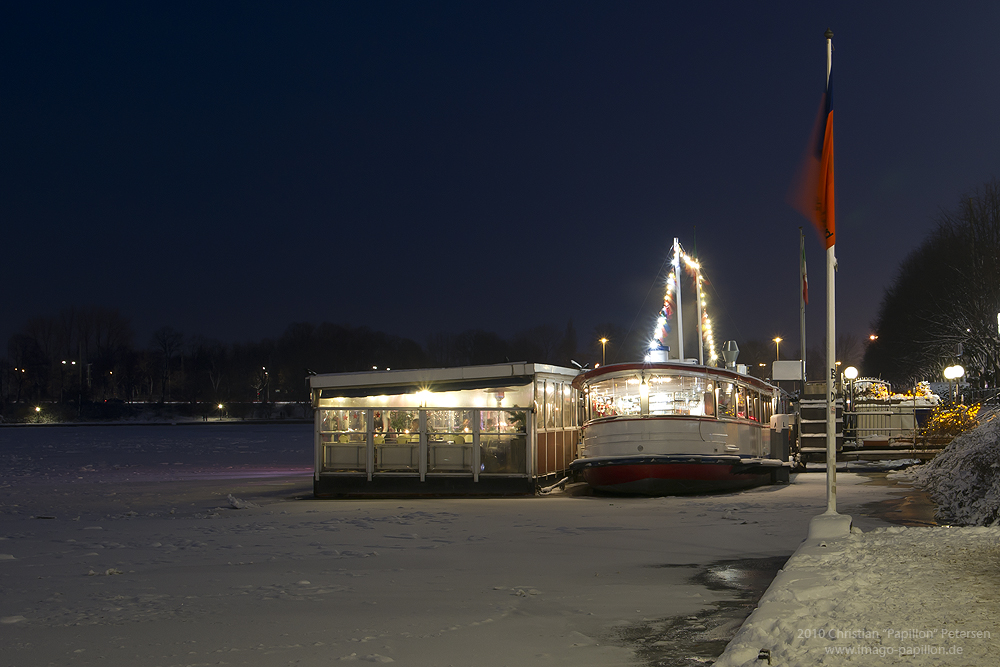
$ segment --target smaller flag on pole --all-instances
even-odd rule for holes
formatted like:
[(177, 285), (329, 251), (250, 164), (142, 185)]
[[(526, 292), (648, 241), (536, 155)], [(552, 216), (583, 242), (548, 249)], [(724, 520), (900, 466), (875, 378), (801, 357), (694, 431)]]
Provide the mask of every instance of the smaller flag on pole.
[(805, 248), (804, 250), (804, 244), (801, 249), (801, 264), (802, 286), (803, 303), (808, 305), (808, 285), (807, 270)]

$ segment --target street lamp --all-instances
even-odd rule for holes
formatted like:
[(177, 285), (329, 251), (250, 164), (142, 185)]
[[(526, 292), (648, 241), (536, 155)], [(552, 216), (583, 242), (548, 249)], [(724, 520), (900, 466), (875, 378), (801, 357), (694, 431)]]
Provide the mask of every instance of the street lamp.
[(845, 429), (845, 440), (846, 438), (848, 426), (850, 427), (850, 434), (853, 440), (857, 438), (856, 419), (856, 415), (852, 415), (848, 416), (848, 413), (854, 413), (853, 401), (854, 397), (854, 382), (858, 375), (858, 368), (850, 366), (843, 370), (843, 377), (848, 380), (848, 385), (846, 397), (846, 404), (844, 409)]
[(779, 347), (780, 343), (783, 339), (779, 337), (775, 337), (774, 339), (773, 337), (773, 342), (775, 342), (776, 346), (776, 360), (780, 360)]
[[(950, 366), (944, 369), (944, 376), (947, 381), (948, 379), (949, 387), (949, 393), (953, 401), (955, 397), (954, 394), (956, 394), (958, 381), (965, 375), (965, 369), (960, 365), (953, 365), (955, 366)], [(953, 380), (956, 381), (956, 392), (951, 392), (951, 384)]]
[(603, 336), (599, 341), (602, 345), (602, 366), (606, 365), (606, 345), (609, 340)]

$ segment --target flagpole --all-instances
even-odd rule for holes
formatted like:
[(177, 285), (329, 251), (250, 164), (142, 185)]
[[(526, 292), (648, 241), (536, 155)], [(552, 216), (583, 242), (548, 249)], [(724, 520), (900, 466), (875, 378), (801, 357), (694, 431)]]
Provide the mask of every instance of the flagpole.
[(806, 347), (806, 327), (805, 323), (806, 301), (807, 279), (805, 257), (805, 245), (803, 229), (800, 225), (800, 282), (799, 280), (800, 287), (799, 291), (800, 301), (800, 345), (802, 365), (802, 381), (806, 381), (806, 360), (807, 356)]
[[(834, 243), (827, 248), (826, 282), (827, 286), (827, 307), (826, 352), (827, 365), (826, 380), (827, 408), (827, 514), (837, 514), (836, 487), (836, 406), (835, 381), (836, 377), (835, 350), (835, 282), (836, 260)], [(827, 63), (826, 75), (827, 95), (830, 95), (830, 75), (832, 68), (832, 30), (827, 29), (825, 33), (826, 41)]]
[[(805, 383), (807, 379), (806, 364), (807, 356), (805, 316), (808, 285), (805, 250), (805, 239), (802, 227), (800, 225), (800, 279), (799, 284), (800, 314), (800, 339), (801, 375), (801, 395), (805, 395)], [(802, 443), (801, 427), (797, 432), (796, 446), (800, 451)]]

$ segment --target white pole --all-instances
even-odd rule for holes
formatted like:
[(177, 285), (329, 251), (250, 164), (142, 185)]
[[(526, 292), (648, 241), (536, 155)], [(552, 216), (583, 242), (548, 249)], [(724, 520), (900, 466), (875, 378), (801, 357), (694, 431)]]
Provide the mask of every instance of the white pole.
[(800, 308), (800, 354), (802, 362), (803, 382), (806, 380), (806, 359), (807, 355), (806, 348), (806, 334), (805, 315), (806, 309), (804, 289), (807, 277), (805, 274), (806, 267), (804, 266), (805, 246), (803, 228), (799, 226), (800, 232), (799, 292)]
[(682, 318), (682, 302), (680, 250), (678, 238), (675, 237), (673, 243), (673, 260), (675, 276), (676, 303), (677, 317), (678, 351), (678, 359), (684, 360), (684, 334)]
[(698, 324), (697, 328), (698, 338), (698, 353), (699, 365), (704, 365), (704, 344), (702, 300), (702, 285), (700, 269), (700, 263), (696, 269), (695, 284), (697, 304), (697, 312)]
[[(827, 250), (827, 269), (826, 273), (827, 297), (826, 355), (827, 361), (826, 385), (827, 401), (827, 513), (836, 514), (836, 406), (835, 383), (836, 370), (835, 357), (835, 274), (836, 268), (835, 245), (831, 245)], [(828, 29), (825, 34), (827, 51), (827, 94), (829, 94), (829, 83), (832, 64), (832, 31)]]
[[(804, 234), (800, 226), (800, 281), (799, 288), (800, 310), (800, 353), (802, 365), (802, 376), (801, 380), (802, 396), (805, 392), (805, 383), (807, 379), (806, 366), (807, 351), (806, 342), (805, 307), (806, 309), (804, 289), (806, 277), (804, 264), (805, 250)], [(801, 451), (802, 441), (802, 437), (801, 428), (796, 429), (797, 446)]]

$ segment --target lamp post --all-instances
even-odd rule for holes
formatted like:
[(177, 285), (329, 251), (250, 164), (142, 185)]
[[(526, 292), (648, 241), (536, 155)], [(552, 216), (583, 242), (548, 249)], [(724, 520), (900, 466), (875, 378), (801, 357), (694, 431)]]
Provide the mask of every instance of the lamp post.
[[(850, 366), (843, 370), (843, 375), (848, 381), (848, 389), (846, 399), (846, 404), (844, 410), (845, 421), (848, 419), (848, 413), (853, 411), (854, 386), (854, 382), (858, 375), (858, 368)], [(851, 424), (851, 433), (854, 438), (857, 438), (855, 418), (853, 415), (850, 419)], [(845, 422), (845, 439), (847, 425)]]
[(774, 343), (775, 341), (776, 347), (776, 361), (780, 360), (779, 347), (780, 343), (783, 339), (779, 337), (776, 337), (772, 339)]
[[(955, 365), (944, 368), (944, 376), (949, 384), (949, 396), (954, 403), (956, 396), (958, 387), (958, 383), (965, 373), (964, 368), (960, 365)], [(953, 379), (956, 383), (955, 391), (953, 391), (951, 386)]]
[(602, 366), (606, 365), (606, 345), (608, 341), (607, 337), (602, 337), (599, 341), (602, 345)]

